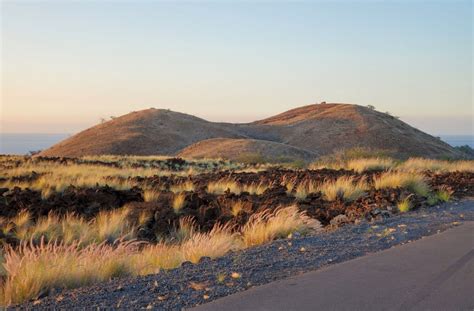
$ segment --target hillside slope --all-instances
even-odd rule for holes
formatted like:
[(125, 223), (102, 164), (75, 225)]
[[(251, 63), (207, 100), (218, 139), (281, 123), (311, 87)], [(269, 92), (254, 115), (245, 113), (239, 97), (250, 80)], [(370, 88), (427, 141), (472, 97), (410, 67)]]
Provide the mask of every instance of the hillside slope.
[[(211, 122), (186, 114), (160, 109), (149, 109), (131, 113), (85, 130), (41, 152), (40, 156), (67, 156), (72, 157), (103, 154), (138, 155), (183, 155), (202, 157), (210, 157), (220, 154), (226, 157), (235, 158), (235, 153), (250, 152), (261, 152), (270, 157), (277, 157), (281, 154), (291, 154), (306, 159), (310, 157), (330, 154), (337, 150), (361, 146), (376, 149), (391, 149), (397, 156), (404, 157), (411, 156), (434, 157), (459, 157), (461, 153), (439, 139), (425, 133), (391, 116), (362, 106), (346, 104), (318, 104), (296, 108), (266, 119), (244, 124), (219, 123)], [(212, 140), (187, 148), (196, 143), (215, 138), (236, 139), (238, 140)], [(246, 143), (241, 139), (252, 139)], [(232, 152), (227, 152), (225, 148), (231, 148)]]
[(247, 139), (216, 138), (201, 141), (187, 147), (180, 151), (177, 155), (181, 157), (190, 158), (223, 158), (233, 160), (239, 160), (243, 155), (256, 154), (266, 159), (271, 160), (298, 159), (309, 162), (317, 157), (316, 153), (311, 152), (285, 144), (265, 140)]
[(181, 149), (199, 141), (211, 138), (225, 137), (234, 138), (246, 138), (233, 130), (226, 124), (214, 123), (186, 114), (160, 109), (150, 109), (133, 112), (87, 129), (41, 152), (39, 156), (62, 156), (75, 157), (87, 155), (109, 154), (126, 155), (172, 155)]
[(300, 107), (266, 119), (254, 122), (254, 126), (258, 126), (258, 131), (271, 132), (274, 140), (297, 147), (324, 154), (329, 154), (339, 149), (345, 149), (362, 146), (377, 149), (392, 149), (399, 157), (416, 156), (425, 157), (460, 156), (459, 152), (443, 141), (419, 130), (392, 116), (362, 106), (346, 104), (319, 104)]

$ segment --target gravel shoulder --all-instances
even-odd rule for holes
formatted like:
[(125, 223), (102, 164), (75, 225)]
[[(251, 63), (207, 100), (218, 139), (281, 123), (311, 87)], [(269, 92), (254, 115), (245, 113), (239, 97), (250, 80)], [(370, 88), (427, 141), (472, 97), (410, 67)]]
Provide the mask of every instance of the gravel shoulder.
[(16, 307), (32, 309), (58, 308), (65, 309), (77, 308), (96, 309), (108, 309), (112, 308), (135, 309), (143, 308), (154, 309), (179, 310), (201, 304), (254, 287), (325, 267), (416, 240), (422, 237), (432, 235), (458, 225), (465, 221), (474, 221), (474, 198), (406, 213), (373, 222), (364, 221), (356, 225), (348, 225), (334, 231), (315, 235), (275, 241), (269, 244), (230, 254), (214, 260), (205, 258), (198, 264), (185, 264), (179, 268), (148, 276), (119, 279), (89, 287), (59, 292), (47, 297), (24, 304)]

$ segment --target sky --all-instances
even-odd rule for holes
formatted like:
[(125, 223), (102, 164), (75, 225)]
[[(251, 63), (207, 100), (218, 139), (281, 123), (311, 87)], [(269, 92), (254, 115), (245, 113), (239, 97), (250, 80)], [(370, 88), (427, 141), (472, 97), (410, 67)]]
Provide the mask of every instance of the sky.
[(386, 111), (431, 134), (474, 134), (473, 121), (473, 6), (472, 1), (236, 1), (78, 1), (1, 1), (1, 132), (73, 133), (98, 123), (102, 119), (152, 107), (164, 108), (195, 115), (213, 121), (247, 122), (263, 118), (300, 106), (322, 101), (373, 105), (380, 111)]

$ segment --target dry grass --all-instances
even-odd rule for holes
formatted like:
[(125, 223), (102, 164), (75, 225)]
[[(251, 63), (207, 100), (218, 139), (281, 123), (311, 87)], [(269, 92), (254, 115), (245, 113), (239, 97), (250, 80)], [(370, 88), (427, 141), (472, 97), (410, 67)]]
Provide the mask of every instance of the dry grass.
[(350, 202), (356, 200), (364, 195), (366, 190), (369, 189), (365, 178), (362, 178), (357, 181), (351, 176), (343, 176), (333, 181), (327, 181), (320, 185), (319, 189), (323, 194), (326, 200), (331, 201), (338, 199), (342, 199), (345, 201)]
[(198, 232), (194, 234), (187, 240), (181, 244), (181, 251), (185, 260), (195, 263), (199, 262), (200, 258), (206, 256), (211, 258), (215, 258), (223, 255), (231, 250), (240, 248), (240, 242), (236, 234), (232, 232), (231, 227), (224, 225), (216, 224), (210, 232), (204, 233)]
[(408, 197), (404, 199), (397, 204), (397, 207), (400, 212), (403, 213), (407, 212), (412, 208), (411, 203), (409, 199), (409, 197)]
[(437, 200), (438, 200), (442, 202), (446, 202), (450, 201), (452, 196), (453, 192), (452, 190), (446, 187), (441, 187), (437, 192), (436, 190), (436, 195), (435, 193)]
[(242, 188), (241, 192), (247, 192), (250, 194), (260, 195), (264, 193), (269, 187), (270, 189), (270, 185), (261, 182), (259, 183), (252, 183), (249, 185), (243, 185)]
[(18, 249), (6, 248), (4, 268), (7, 272), (7, 277), (0, 286), (0, 302), (4, 305), (21, 302), (33, 298), (54, 288), (73, 288), (87, 285), (107, 280), (114, 277), (132, 275), (132, 268), (128, 262), (130, 254), (134, 253), (137, 245), (131, 242), (123, 242), (114, 247), (106, 244), (93, 244), (84, 248), (79, 247), (79, 242), (71, 245), (48, 243), (43, 243), (36, 245), (29, 243), (24, 243)]
[(20, 212), (17, 216), (12, 219), (8, 220), (3, 219), (0, 223), (4, 234), (12, 233), (19, 239), (23, 241), (30, 241), (34, 244), (38, 244), (42, 240), (46, 242), (58, 242), (66, 245), (70, 245), (80, 241), (81, 246), (97, 243), (105, 242), (112, 243), (119, 239), (126, 240), (135, 238), (136, 227), (132, 225), (128, 218), (129, 210), (126, 208), (122, 208), (111, 211), (101, 211), (93, 221), (86, 221), (81, 217), (71, 214), (60, 217), (52, 213), (45, 217), (39, 218), (35, 223), (31, 221), (30, 213), (24, 211)]
[[(296, 187), (295, 190), (295, 194), (294, 194), (297, 200), (303, 200), (311, 193), (315, 193), (320, 191), (317, 184), (314, 181), (310, 180), (300, 182)], [(288, 191), (288, 186), (287, 189)]]
[(474, 172), (474, 160), (454, 161), (448, 161), (428, 159), (418, 158), (410, 158), (399, 166), (397, 169), (410, 172), (432, 171), (435, 172), (455, 172), (457, 171), (462, 172)]
[(427, 196), (429, 193), (429, 187), (424, 178), (421, 174), (413, 172), (391, 171), (384, 173), (379, 176), (374, 178), (374, 186), (376, 189), (391, 188), (405, 188), (419, 195), (423, 196)]
[(231, 212), (234, 217), (235, 217), (243, 210), (244, 206), (242, 202), (240, 201), (236, 201), (238, 202), (233, 202), (231, 206)]
[(160, 191), (159, 191), (152, 189), (147, 189), (143, 191), (143, 198), (145, 202), (157, 202), (160, 196)]
[(195, 187), (193, 182), (191, 181), (186, 181), (186, 182), (170, 186), (170, 191), (174, 193), (179, 193), (187, 191), (189, 192), (194, 191)]
[(176, 195), (175, 195), (173, 199), (172, 206), (175, 213), (179, 213), (185, 204), (185, 195), (184, 193), (180, 193)]
[[(221, 256), (230, 251), (268, 242), (276, 238), (284, 237), (293, 232), (303, 232), (316, 227), (318, 223), (307, 216), (294, 205), (271, 212), (267, 211), (253, 215), (247, 224), (241, 228), (240, 233), (227, 225), (216, 224), (210, 232), (199, 232), (191, 218), (187, 217), (181, 219), (173, 240), (152, 245), (142, 243), (143, 247), (137, 242), (120, 239), (113, 243), (105, 242), (114, 240), (117, 236), (130, 234), (135, 229), (127, 224), (121, 224), (118, 220), (126, 218), (128, 211), (124, 209), (102, 214), (96, 221), (84, 222), (72, 215), (62, 220), (54, 216), (46, 217), (41, 225), (30, 225), (29, 215), (22, 213), (15, 221), (22, 226), (33, 228), (40, 242), (23, 242), (20, 248), (7, 248), (4, 258), (4, 268), (6, 275), (0, 286), (0, 304), (5, 305), (22, 302), (47, 292), (54, 288), (73, 288), (107, 280), (111, 278), (130, 275), (141, 275), (158, 272), (162, 269), (176, 268), (184, 261), (198, 262), (204, 256), (213, 258)], [(86, 245), (80, 240), (84, 234), (89, 234), (90, 244)], [(72, 221), (68, 228), (62, 227), (67, 221)], [(47, 235), (51, 238), (50, 243), (44, 240)], [(27, 229), (30, 236), (32, 229)], [(97, 243), (99, 235), (101, 243)]]
[(207, 187), (207, 192), (215, 194), (222, 194), (228, 191), (235, 194), (240, 194), (242, 191), (242, 187), (235, 181), (227, 179), (223, 179), (215, 182), (210, 182)]
[(346, 168), (350, 170), (354, 170), (360, 173), (365, 171), (384, 170), (394, 167), (395, 163), (391, 158), (363, 158), (350, 160), (346, 163)]
[(272, 212), (270, 211), (265, 211), (258, 213), (252, 215), (246, 225), (242, 229), (242, 238), (243, 242), (246, 247), (263, 244), (268, 242), (277, 238), (285, 237), (294, 232), (303, 232), (308, 230), (316, 225), (315, 221), (307, 216), (304, 212), (300, 212), (296, 206), (290, 206), (285, 208), (280, 208)]

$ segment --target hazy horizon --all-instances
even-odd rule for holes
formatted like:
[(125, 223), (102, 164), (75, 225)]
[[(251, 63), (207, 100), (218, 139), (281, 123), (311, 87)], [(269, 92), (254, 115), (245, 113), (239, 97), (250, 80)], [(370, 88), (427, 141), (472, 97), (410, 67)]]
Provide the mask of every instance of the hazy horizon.
[(387, 111), (413, 126), (431, 134), (460, 135), (473, 133), (472, 74), (472, 1), (401, 1), (379, 2), (366, 1), (310, 2), (182, 2), (178, 3), (141, 1), (119, 2), (2, 1), (1, 94), (1, 133), (74, 133), (98, 123), (100, 119), (154, 107), (192, 114), (210, 121), (247, 122), (267, 117), (297, 107), (321, 101), (373, 105), (381, 112)]

